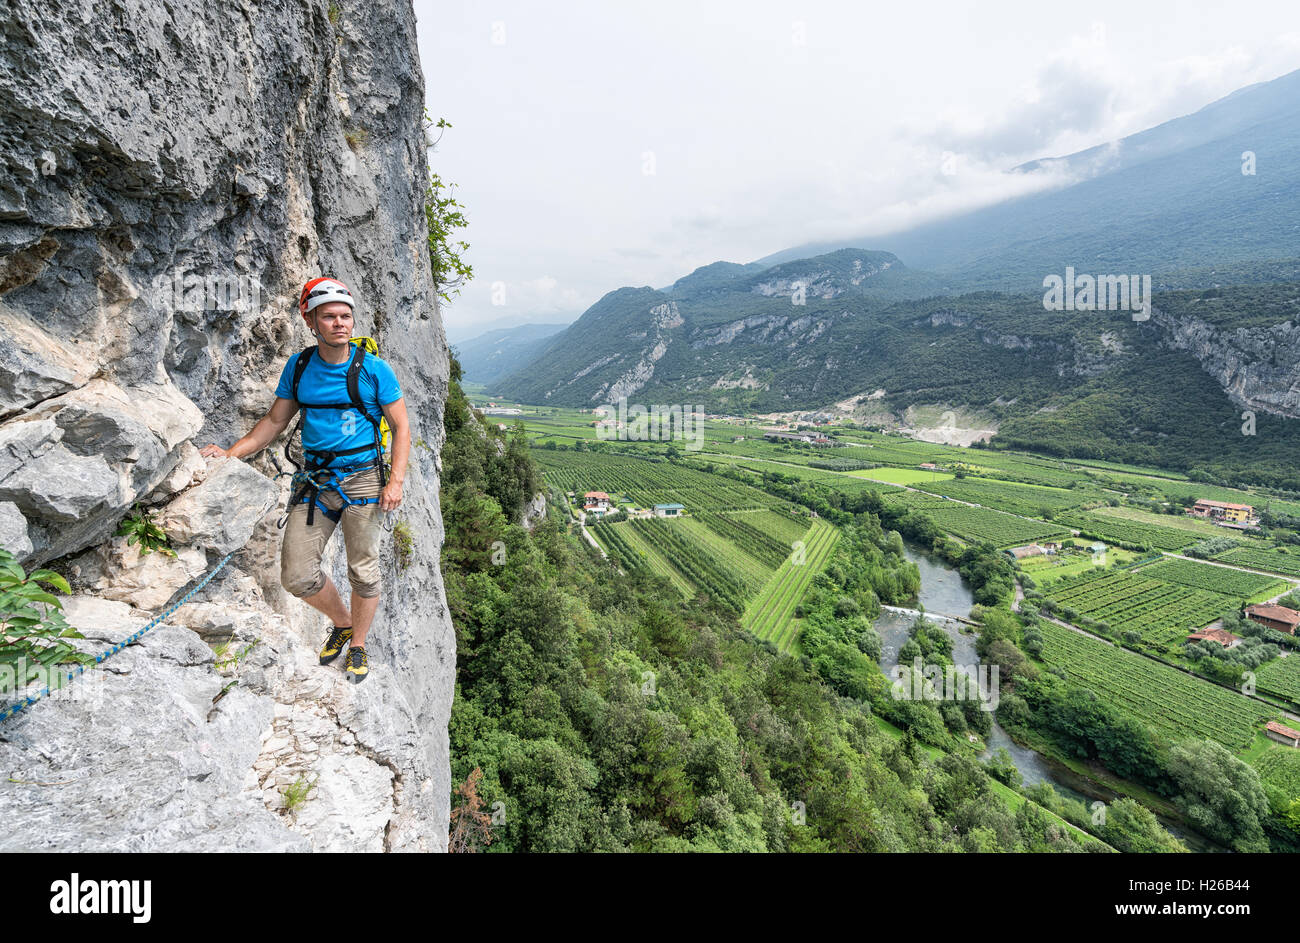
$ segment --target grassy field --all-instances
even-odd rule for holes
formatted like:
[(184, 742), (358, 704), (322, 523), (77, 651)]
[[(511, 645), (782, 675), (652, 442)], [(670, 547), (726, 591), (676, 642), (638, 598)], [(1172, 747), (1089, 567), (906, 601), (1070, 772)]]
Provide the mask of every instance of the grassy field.
[(1277, 709), (1132, 652), (1051, 623), (1041, 625), (1044, 642), (1043, 661), (1048, 665), (1061, 667), (1071, 681), (1094, 690), (1100, 697), (1130, 713), (1171, 743), (1194, 736), (1213, 739), (1235, 752), (1248, 749), (1265, 720), (1279, 718)]
[(833, 553), (839, 538), (838, 530), (822, 520), (814, 521), (803, 542), (803, 560), (796, 563), (798, 553), (793, 553), (772, 576), (757, 597), (750, 602), (741, 620), (742, 626), (759, 638), (770, 641), (783, 651), (790, 648), (796, 637), (793, 624), (795, 610), (813, 577), (823, 569)]
[[(1088, 572), (1100, 568), (1090, 553), (1073, 553), (1024, 558), (1019, 561), (1020, 568), (1032, 577), (1041, 589), (1051, 585), (1066, 577)], [(1115, 565), (1122, 566), (1139, 556), (1135, 552), (1112, 547), (1108, 547), (1104, 555), (1104, 563), (1099, 566)]]
[(1123, 506), (1115, 507), (1106, 506), (1096, 509), (1093, 514), (1154, 526), (1186, 531), (1206, 537), (1238, 537), (1238, 533), (1206, 521), (1181, 514), (1175, 515), (1155, 514), (1139, 508)]
[(877, 468), (848, 472), (853, 476), (883, 482), (904, 485), (915, 485), (934, 484), (955, 478), (952, 474), (916, 468), (892, 467), (881, 467)]

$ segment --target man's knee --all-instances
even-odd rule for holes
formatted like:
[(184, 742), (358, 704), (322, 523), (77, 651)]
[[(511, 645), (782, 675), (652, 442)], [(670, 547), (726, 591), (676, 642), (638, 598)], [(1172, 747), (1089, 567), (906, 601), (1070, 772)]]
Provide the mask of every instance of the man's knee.
[(295, 597), (302, 598), (314, 596), (324, 588), (326, 577), (323, 571), (318, 569), (313, 577), (310, 573), (306, 575), (299, 574), (288, 576), (282, 575), (282, 584), (286, 591)]
[(349, 580), (352, 590), (359, 596), (365, 598), (372, 598), (380, 595), (381, 585), (381, 578), (378, 566), (366, 567), (355, 570), (349, 567)]

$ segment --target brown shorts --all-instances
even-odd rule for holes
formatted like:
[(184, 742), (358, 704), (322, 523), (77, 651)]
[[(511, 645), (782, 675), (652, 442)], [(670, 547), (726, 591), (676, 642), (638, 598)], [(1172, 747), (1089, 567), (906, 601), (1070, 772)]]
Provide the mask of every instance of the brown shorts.
[[(308, 597), (317, 594), (325, 585), (326, 576), (321, 567), (322, 555), (337, 525), (316, 507), (311, 526), (307, 525), (308, 502), (295, 505), (290, 511), (285, 528), (281, 556), (281, 581), (285, 589), (296, 597)], [(379, 547), (382, 528), (382, 514), (377, 503), (362, 505), (349, 505), (343, 510), (339, 523), (342, 528), (348, 567), (348, 576), (352, 589), (361, 597), (375, 597), (380, 591)], [(342, 479), (341, 488), (352, 499), (378, 497), (381, 492), (378, 469), (368, 469)], [(344, 505), (341, 496), (333, 490), (323, 490), (319, 496), (320, 502), (335, 511)]]

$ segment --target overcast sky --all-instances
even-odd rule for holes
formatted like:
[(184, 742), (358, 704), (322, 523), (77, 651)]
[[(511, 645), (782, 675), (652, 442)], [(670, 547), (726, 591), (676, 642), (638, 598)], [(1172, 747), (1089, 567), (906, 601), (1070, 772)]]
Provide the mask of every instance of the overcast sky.
[[(1190, 112), (1242, 86), (1300, 69), (1300, 21), (1294, 0), (1239, 3), (1030, 2), (952, 3), (746, 2), (565, 3), (414, 0), (429, 112), (452, 123), (429, 160), (465, 205), (475, 278), (443, 313), (452, 341), (475, 335), (496, 320), (569, 322), (608, 291), (625, 285), (662, 287), (701, 265), (722, 259), (744, 262), (809, 241), (886, 233), (1042, 184), (1001, 172), (1027, 159), (1070, 153)], [(862, 247), (889, 250), (887, 237)]]

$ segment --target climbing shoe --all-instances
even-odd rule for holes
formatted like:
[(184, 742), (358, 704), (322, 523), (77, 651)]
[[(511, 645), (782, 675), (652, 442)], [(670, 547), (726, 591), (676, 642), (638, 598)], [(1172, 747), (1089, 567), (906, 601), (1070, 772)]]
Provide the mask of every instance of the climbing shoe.
[(344, 647), (348, 645), (352, 636), (352, 628), (335, 626), (327, 639), (320, 653), (320, 665), (326, 665), (332, 662), (342, 651)]
[(349, 681), (356, 683), (363, 681), (368, 674), (368, 659), (364, 648), (350, 647), (345, 662), (345, 666)]

